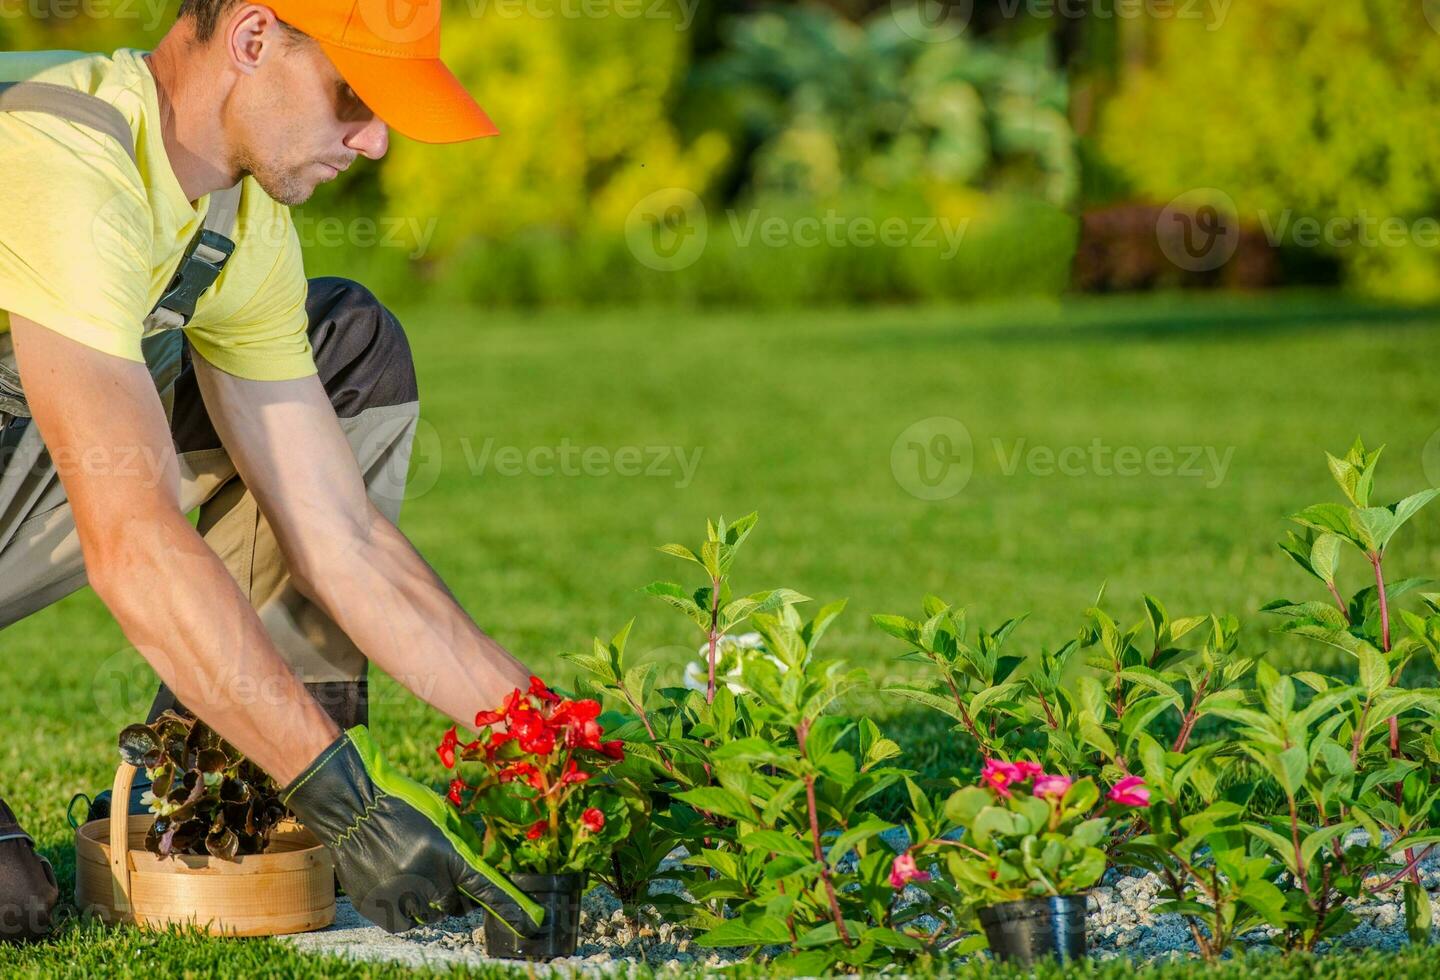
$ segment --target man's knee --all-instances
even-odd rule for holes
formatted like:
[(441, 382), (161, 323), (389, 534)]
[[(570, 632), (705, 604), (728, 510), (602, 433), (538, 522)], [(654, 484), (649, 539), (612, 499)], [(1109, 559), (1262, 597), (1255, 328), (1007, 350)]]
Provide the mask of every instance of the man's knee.
[(309, 319), (309, 332), (319, 376), (341, 418), (354, 417), (366, 409), (413, 403), (419, 399), (413, 357), (404, 329), (394, 315), (364, 286), (348, 279), (328, 277), (310, 280), (306, 306)]

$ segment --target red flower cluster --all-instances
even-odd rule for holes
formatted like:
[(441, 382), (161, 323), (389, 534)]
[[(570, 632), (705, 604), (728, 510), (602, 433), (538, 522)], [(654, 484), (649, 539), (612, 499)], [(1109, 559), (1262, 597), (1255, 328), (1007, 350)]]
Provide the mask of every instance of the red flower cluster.
[[(622, 761), (625, 756), (622, 740), (602, 740), (603, 729), (597, 720), (602, 706), (595, 700), (567, 700), (554, 693), (539, 678), (531, 677), (528, 690), (513, 689), (498, 710), (477, 712), (474, 725), (481, 730), (481, 738), (461, 744), (455, 726), (447, 731), (436, 751), (445, 767), (453, 769), (458, 760), (482, 759), (493, 770), (499, 783), (523, 782), (544, 795), (562, 786), (581, 783), (591, 778), (591, 773), (581, 769), (575, 753), (584, 749), (614, 761)], [(451, 784), (449, 799), (458, 806), (463, 802), (463, 791), (470, 787), (457, 777)], [(515, 759), (512, 753), (501, 758), (500, 751), (511, 742), (528, 758)], [(538, 836), (538, 824), (530, 828), (531, 840)]]

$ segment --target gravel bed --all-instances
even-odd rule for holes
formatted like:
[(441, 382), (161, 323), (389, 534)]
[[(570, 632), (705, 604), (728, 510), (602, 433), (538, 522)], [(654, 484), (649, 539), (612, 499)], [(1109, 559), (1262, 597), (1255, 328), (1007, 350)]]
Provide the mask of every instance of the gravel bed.
[[(536, 973), (603, 976), (625, 972), (630, 965), (643, 963), (662, 973), (697, 967), (718, 967), (741, 958), (740, 953), (696, 948), (687, 929), (658, 921), (658, 916), (626, 917), (617, 899), (601, 886), (589, 891), (583, 900), (580, 943), (576, 956), (538, 967)], [(476, 965), (500, 962), (485, 956), (482, 914), (476, 913), (393, 935), (368, 924), (343, 897), (338, 903), (336, 923), (324, 931), (283, 938), (301, 950), (345, 956), (359, 960), (397, 962), (414, 966)], [(1179, 915), (1155, 915), (1151, 910), (1159, 903), (1160, 881), (1154, 876), (1112, 872), (1091, 892), (1087, 928), (1091, 956), (1097, 959), (1127, 958), (1137, 960), (1184, 958), (1198, 955), (1193, 940)], [(1397, 891), (1353, 907), (1360, 924), (1330, 947), (1395, 951), (1407, 944), (1402, 901)], [(1434, 852), (1420, 863), (1422, 884), (1433, 893), (1440, 888), (1440, 853)], [(902, 830), (885, 835), (886, 842), (898, 850), (908, 842)], [(1271, 950), (1261, 934), (1252, 935), (1246, 945), (1256, 952)], [(1432, 927), (1440, 926), (1440, 902), (1436, 902)], [(660, 881), (655, 888), (675, 890), (674, 883)]]

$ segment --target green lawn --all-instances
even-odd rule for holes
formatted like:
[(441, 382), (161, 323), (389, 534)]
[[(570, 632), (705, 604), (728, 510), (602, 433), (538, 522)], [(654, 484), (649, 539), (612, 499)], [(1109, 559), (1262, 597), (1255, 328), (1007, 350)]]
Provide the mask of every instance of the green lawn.
[[(1162, 597), (1172, 612), (1231, 611), (1248, 621), (1251, 645), (1271, 643), (1256, 609), (1278, 595), (1309, 595), (1307, 586), (1274, 546), (1292, 509), (1335, 496), (1321, 451), (1342, 451), (1356, 435), (1387, 445), (1378, 494), (1388, 501), (1425, 485), (1425, 445), (1440, 424), (1440, 313), (1360, 306), (1330, 296), (1259, 298), (1185, 296), (959, 310), (891, 310), (719, 315), (653, 312), (502, 314), (434, 307), (402, 311), (419, 359), (425, 427), (415, 463), (420, 481), (402, 523), (479, 622), (544, 675), (569, 679), (557, 656), (640, 616), (631, 650), (678, 666), (696, 645), (684, 622), (635, 590), (683, 570), (652, 547), (701, 537), (706, 516), (762, 514), (735, 576), (743, 590), (785, 584), (818, 598), (850, 597), (851, 609), (832, 632), (831, 651), (882, 672), (899, 645), (867, 625), (872, 612), (916, 612), (925, 591), (968, 605), (983, 624), (1029, 610), (1034, 616), (1015, 640), (1023, 651), (1069, 638), (1101, 585), (1131, 619), (1142, 589)], [(0, 721), (0, 786), (70, 885), (73, 860), (63, 806), (73, 792), (103, 787), (113, 773), (113, 732), (148, 703), (149, 679), (96, 599), (85, 592), (3, 633), (8, 710)], [(52, 944), (20, 953), (0, 948), (0, 973), (65, 971), (296, 973), (294, 956), (268, 944), (104, 938), (73, 928)], [(970, 479), (952, 497), (926, 501), (908, 436), (892, 456), (902, 431), (933, 417), (958, 421), (973, 447)], [(373, 716), (383, 744), (418, 775), (440, 781), (432, 747), (443, 727), (436, 716), (381, 684)], [(1440, 512), (1426, 512), (1392, 552), (1393, 574), (1422, 574), (1440, 565)], [(952, 421), (919, 433), (930, 476), (958, 481), (966, 468)], [(574, 447), (575, 476), (546, 466), (507, 465), (538, 447)], [(942, 753), (943, 726), (927, 726), (920, 752)], [(1138, 475), (1116, 473), (1117, 453), (1143, 461)], [(1434, 446), (1431, 471), (1440, 480), (1440, 445)]]

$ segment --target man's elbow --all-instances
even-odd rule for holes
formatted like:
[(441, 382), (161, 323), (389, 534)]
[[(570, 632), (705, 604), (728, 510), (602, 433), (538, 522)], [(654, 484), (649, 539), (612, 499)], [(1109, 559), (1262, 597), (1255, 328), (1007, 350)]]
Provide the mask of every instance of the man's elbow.
[(161, 507), (144, 514), (79, 523), (79, 536), (89, 583), (98, 596), (117, 617), (122, 617), (131, 606), (144, 603), (170, 576), (186, 574), (185, 567), (189, 561), (203, 557), (198, 550), (205, 547), (183, 514)]
[(378, 536), (385, 521), (373, 508), (363, 517), (353, 521), (339, 518), (327, 521), (325, 526), (309, 525), (303, 536), (281, 544), (287, 567), (294, 587), (301, 595), (323, 609), (328, 609), (337, 596), (345, 591), (350, 572), (370, 567), (375, 559)]

